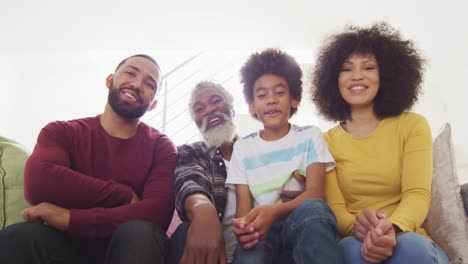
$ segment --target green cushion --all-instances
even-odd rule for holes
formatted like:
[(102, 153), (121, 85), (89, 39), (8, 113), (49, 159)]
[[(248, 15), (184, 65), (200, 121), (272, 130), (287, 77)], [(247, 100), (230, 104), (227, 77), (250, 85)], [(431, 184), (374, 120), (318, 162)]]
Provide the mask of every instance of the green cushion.
[(29, 204), (25, 201), (23, 189), (24, 166), (29, 154), (25, 149), (16, 142), (0, 136), (0, 229), (12, 224), (22, 221), (20, 214), (23, 209), (29, 207)]

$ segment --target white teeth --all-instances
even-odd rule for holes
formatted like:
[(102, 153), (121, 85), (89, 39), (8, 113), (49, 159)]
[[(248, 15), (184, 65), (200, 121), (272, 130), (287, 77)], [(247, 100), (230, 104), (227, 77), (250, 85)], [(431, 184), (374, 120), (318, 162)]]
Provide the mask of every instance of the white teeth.
[(134, 98), (131, 94), (124, 92), (125, 95), (130, 98), (134, 101), (136, 100), (135, 97)]
[(354, 90), (363, 90), (366, 88), (362, 86), (354, 86), (349, 89)]
[(212, 119), (208, 122), (211, 123), (218, 121), (220, 119), (217, 117)]

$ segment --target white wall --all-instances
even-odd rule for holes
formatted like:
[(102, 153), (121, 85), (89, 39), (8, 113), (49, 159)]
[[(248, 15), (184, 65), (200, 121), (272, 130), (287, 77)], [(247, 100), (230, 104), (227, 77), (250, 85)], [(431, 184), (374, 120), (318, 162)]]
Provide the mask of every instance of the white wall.
[[(97, 1), (85, 0), (73, 2), (56, 0), (32, 1), (1, 1), (0, 24), (0, 133), (19, 141), (31, 150), (40, 128), (50, 121), (59, 119), (63, 120), (98, 114), (103, 110), (107, 92), (104, 83), (105, 78), (122, 58), (135, 53), (145, 52), (153, 55), (168, 70), (195, 51), (215, 49), (227, 51), (241, 49), (254, 51), (267, 47), (277, 47), (289, 50), (310, 51), (310, 58), (306, 53), (297, 60), (311, 62), (324, 36), (342, 28), (346, 23), (364, 25), (374, 21), (385, 20), (401, 30), (405, 36), (413, 39), (426, 56), (429, 62), (426, 72), (424, 87), (425, 93), (415, 109), (427, 117), (435, 134), (444, 122), (452, 123), (455, 144), (464, 154), (468, 148), (466, 117), (468, 93), (468, 36), (466, 29), (468, 22), (466, 12), (468, 5), (465, 1), (410, 1), (406, 0), (384, 1), (286, 1), (271, 0), (249, 1), (245, 0), (231, 1), (202, 0), (196, 1), (161, 1), (149, 0), (121, 1)], [(326, 128), (331, 125), (319, 119), (309, 119), (316, 112), (305, 97), (296, 122), (312, 122)], [(460, 163), (467, 163), (467, 156), (459, 156)], [(240, 110), (241, 115), (247, 114), (245, 110)]]

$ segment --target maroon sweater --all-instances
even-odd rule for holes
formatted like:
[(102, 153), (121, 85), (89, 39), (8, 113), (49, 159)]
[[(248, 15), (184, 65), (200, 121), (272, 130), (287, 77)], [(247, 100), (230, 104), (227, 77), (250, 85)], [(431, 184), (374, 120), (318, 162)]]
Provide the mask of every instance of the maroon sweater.
[[(173, 172), (177, 161), (177, 151), (174, 145), (165, 135), (143, 123), (139, 124), (137, 132), (131, 139), (115, 138), (106, 133), (100, 123), (100, 116), (63, 122), (53, 122), (44, 127), (40, 133), (34, 150), (25, 166), (25, 197), (33, 205), (43, 202), (49, 202), (71, 210), (70, 215), (69, 232), (73, 235), (90, 238), (108, 238), (120, 224), (133, 219), (147, 220), (159, 225), (166, 230), (172, 218), (174, 207)], [(133, 191), (141, 198), (139, 202), (130, 205)]]

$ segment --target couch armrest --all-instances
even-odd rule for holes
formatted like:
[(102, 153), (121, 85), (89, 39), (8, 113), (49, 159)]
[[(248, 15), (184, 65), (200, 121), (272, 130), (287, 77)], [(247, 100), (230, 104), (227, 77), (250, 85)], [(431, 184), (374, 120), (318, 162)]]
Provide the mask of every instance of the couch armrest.
[(461, 194), (463, 201), (465, 212), (468, 217), (468, 183), (466, 183), (461, 186)]

